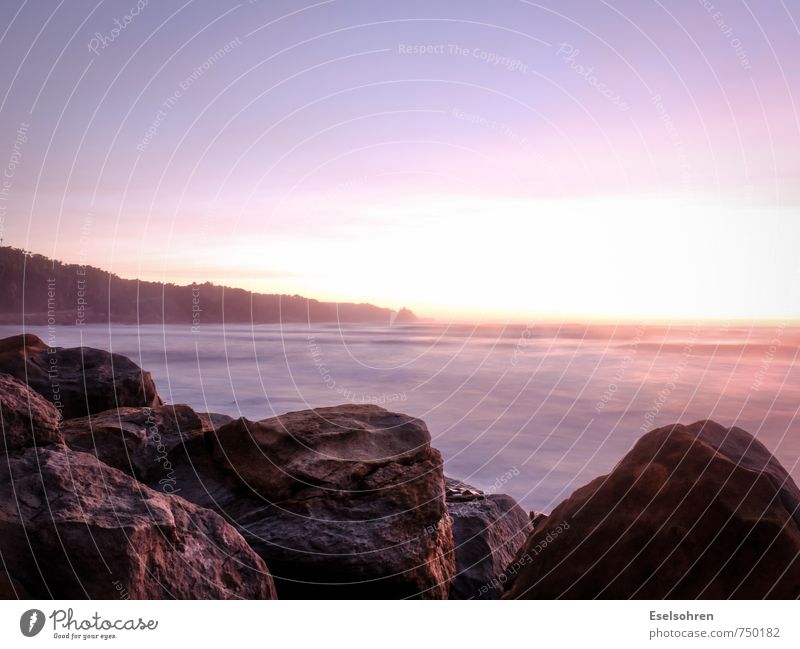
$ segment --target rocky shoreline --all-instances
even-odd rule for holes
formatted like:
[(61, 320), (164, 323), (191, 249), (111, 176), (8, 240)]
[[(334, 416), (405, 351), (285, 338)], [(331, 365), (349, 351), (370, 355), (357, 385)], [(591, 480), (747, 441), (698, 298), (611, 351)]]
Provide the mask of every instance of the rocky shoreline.
[(120, 598), (243, 599), (299, 598), (303, 599), (689, 598), (795, 598), (800, 596), (800, 490), (770, 452), (745, 431), (710, 422), (664, 427), (644, 435), (612, 472), (577, 490), (548, 516), (524, 511), (511, 496), (484, 492), (443, 474), (442, 460), (423, 421), (372, 405), (346, 405), (291, 413), (256, 422), (163, 403), (149, 374), (126, 357), (90, 348), (50, 348), (34, 335), (0, 339), (0, 410), (4, 443), (0, 465), (0, 595), (4, 598)]

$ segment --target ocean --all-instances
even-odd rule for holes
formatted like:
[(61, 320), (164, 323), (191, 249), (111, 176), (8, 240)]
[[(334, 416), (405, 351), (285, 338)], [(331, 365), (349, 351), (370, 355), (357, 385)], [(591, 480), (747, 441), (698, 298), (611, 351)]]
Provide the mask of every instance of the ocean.
[[(800, 439), (797, 416), (800, 405), (800, 329), (787, 326), (706, 326), (540, 324), (499, 326), (452, 324), (387, 325), (201, 325), (196, 332), (185, 326), (94, 325), (78, 327), (31, 327), (27, 330), (58, 346), (88, 345), (127, 355), (152, 373), (162, 398), (169, 403), (188, 403), (197, 410), (261, 419), (290, 411), (350, 402), (373, 403), (423, 419), (445, 459), (445, 473), (486, 490), (510, 494), (529, 510), (550, 511), (574, 489), (609, 471), (643, 433), (661, 425), (713, 419), (727, 426), (738, 425), (755, 435), (774, 453), (796, 480), (800, 477)], [(0, 338), (20, 333), (19, 327), (0, 326)]]

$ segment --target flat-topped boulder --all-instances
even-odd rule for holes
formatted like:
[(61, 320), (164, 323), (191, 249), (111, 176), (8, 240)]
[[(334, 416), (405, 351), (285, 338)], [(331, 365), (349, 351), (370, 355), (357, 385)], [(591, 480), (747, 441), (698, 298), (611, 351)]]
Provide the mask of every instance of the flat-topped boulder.
[(176, 487), (169, 454), (177, 446), (211, 431), (222, 422), (230, 422), (233, 418), (196, 412), (190, 406), (180, 404), (141, 408), (125, 407), (65, 421), (60, 426), (65, 441), (72, 449), (95, 454), (100, 460), (141, 480), (159, 482), (167, 492)]
[(125, 356), (87, 347), (70, 348), (50, 347), (35, 335), (23, 334), (0, 340), (0, 369), (13, 376), (54, 404), (65, 419), (80, 417), (120, 407), (154, 407), (162, 404), (151, 375)]
[(176, 497), (156, 492), (86, 453), (76, 452), (62, 446), (12, 451), (0, 463), (0, 549), (6, 573), (0, 577), (0, 589), (22, 597), (68, 599), (78, 598), (115, 599), (122, 593), (131, 598), (225, 599), (232, 598), (262, 599), (275, 597), (274, 586), (267, 567), (236, 530), (215, 513)]
[(506, 598), (725, 599), (797, 598), (800, 594), (800, 491), (786, 471), (760, 442), (740, 428), (727, 428), (708, 420), (688, 426), (675, 425), (657, 429), (643, 436), (611, 472), (574, 492), (530, 535), (508, 572)]
[(458, 480), (446, 477), (446, 498), (448, 510), (452, 523), (457, 564), (456, 575), (449, 593), (450, 599), (499, 599), (503, 593), (502, 577), (533, 528), (529, 514), (510, 496), (503, 494), (490, 494)]
[(445, 501), (441, 454), (430, 446), (430, 434), (422, 421), (372, 405), (347, 405), (292, 413), (257, 422), (239, 419), (181, 448), (183, 459), (174, 460), (182, 495), (205, 506), (215, 508), (237, 524), (248, 542), (268, 562), (281, 597), (313, 598), (446, 598), (455, 572), (452, 532)]
[(0, 453), (29, 447), (61, 443), (63, 441), (59, 430), (59, 414), (53, 405), (24, 384), (8, 374), (0, 374), (0, 417), (2, 425), (1, 431), (4, 439), (0, 444)]

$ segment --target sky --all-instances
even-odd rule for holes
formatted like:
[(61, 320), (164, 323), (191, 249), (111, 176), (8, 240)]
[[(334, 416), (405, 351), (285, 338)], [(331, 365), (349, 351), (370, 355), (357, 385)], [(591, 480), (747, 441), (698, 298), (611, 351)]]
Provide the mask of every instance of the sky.
[(75, 263), (88, 263), (128, 277), (183, 283), (204, 281), (335, 301), (367, 301), (440, 319), (795, 319), (800, 317), (800, 119), (798, 115), (800, 6), (787, 0), (579, 1), (466, 0), (188, 1), (6, 1), (0, 7), (0, 238), (7, 244)]

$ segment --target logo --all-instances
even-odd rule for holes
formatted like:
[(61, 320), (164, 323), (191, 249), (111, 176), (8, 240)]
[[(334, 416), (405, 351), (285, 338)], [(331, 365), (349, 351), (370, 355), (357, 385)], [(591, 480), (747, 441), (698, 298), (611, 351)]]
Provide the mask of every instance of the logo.
[(43, 612), (37, 609), (32, 609), (23, 613), (20, 619), (20, 629), (23, 635), (27, 637), (32, 637), (37, 635), (42, 629), (45, 623), (45, 616)]

